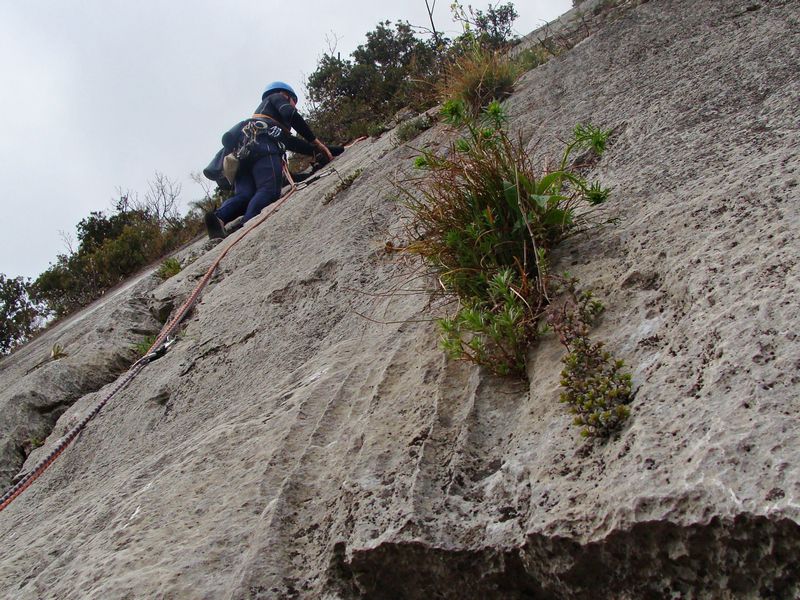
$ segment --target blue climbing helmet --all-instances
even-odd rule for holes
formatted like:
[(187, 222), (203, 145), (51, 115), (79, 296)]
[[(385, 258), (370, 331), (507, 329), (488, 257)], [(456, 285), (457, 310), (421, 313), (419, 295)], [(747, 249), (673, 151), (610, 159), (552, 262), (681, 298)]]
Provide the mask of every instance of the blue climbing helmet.
[(270, 94), (280, 91), (284, 91), (289, 93), (293, 98), (296, 103), (298, 98), (296, 93), (290, 85), (284, 82), (280, 81), (273, 81), (267, 85), (266, 89), (262, 95), (262, 100)]

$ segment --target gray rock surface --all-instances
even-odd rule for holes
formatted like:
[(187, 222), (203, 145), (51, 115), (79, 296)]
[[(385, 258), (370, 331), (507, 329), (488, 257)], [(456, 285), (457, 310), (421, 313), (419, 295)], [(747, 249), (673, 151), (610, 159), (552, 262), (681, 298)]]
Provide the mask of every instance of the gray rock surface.
[[(798, 297), (800, 134), (797, 127), (800, 92), (800, 5), (796, 2), (723, 0), (710, 2), (652, 0), (623, 10), (571, 50), (524, 76), (507, 104), (513, 126), (539, 160), (553, 159), (576, 122), (615, 127), (615, 138), (593, 174), (615, 190), (608, 208), (621, 222), (565, 245), (555, 266), (568, 269), (599, 294), (608, 308), (594, 335), (631, 366), (636, 390), (631, 419), (621, 434), (605, 444), (585, 445), (557, 397), (562, 349), (547, 339), (529, 354), (529, 384), (504, 381), (442, 357), (426, 294), (405, 292), (425, 286), (418, 272), (384, 247), (402, 233), (402, 211), (393, 201), (392, 178), (402, 176), (415, 152), (387, 135), (352, 148), (334, 164), (342, 175), (364, 168), (351, 187), (323, 205), (338, 180), (331, 176), (298, 193), (227, 256), (173, 348), (116, 397), (49, 471), (0, 515), (0, 596), (18, 598), (795, 598), (800, 584), (800, 515)], [(150, 301), (158, 305), (182, 300), (228, 240), (155, 289)], [(104, 391), (83, 396), (63, 414), (46, 445), (29, 456), (28, 468)], [(435, 148), (454, 134), (437, 125), (408, 144)], [(130, 300), (120, 295), (107, 303), (118, 310)], [(42, 381), (16, 393), (39, 393)]]
[[(47, 438), (59, 417), (79, 398), (115, 380), (137, 357), (135, 346), (148, 335), (157, 333), (161, 326), (151, 313), (149, 292), (156, 286), (157, 280), (149, 271), (111, 290), (106, 297), (59, 323), (0, 362), (0, 478), (0, 489), (6, 489), (30, 452)], [(52, 351), (57, 344), (63, 355)]]

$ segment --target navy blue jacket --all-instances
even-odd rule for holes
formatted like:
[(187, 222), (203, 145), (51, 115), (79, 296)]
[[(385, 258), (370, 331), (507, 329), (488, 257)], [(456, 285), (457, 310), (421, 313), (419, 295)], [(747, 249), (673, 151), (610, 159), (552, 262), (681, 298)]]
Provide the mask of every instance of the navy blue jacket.
[(316, 137), (295, 107), (289, 101), (282, 93), (273, 93), (263, 98), (255, 111), (254, 115), (267, 115), (280, 126), (286, 136), (290, 135), (288, 130), (293, 129), (310, 143), (314, 142)]
[[(290, 151), (313, 156), (316, 149), (311, 145), (317, 138), (297, 110), (282, 93), (276, 92), (263, 98), (255, 111), (254, 115), (266, 115), (282, 129), (278, 140)], [(230, 186), (223, 174), (223, 164), (224, 156), (232, 152), (240, 145), (244, 137), (242, 130), (252, 118), (241, 121), (235, 125), (222, 136), (223, 149), (219, 150), (207, 167), (203, 171), (204, 176), (215, 182), (224, 189), (230, 189)], [(290, 131), (293, 127), (306, 141), (291, 135)]]

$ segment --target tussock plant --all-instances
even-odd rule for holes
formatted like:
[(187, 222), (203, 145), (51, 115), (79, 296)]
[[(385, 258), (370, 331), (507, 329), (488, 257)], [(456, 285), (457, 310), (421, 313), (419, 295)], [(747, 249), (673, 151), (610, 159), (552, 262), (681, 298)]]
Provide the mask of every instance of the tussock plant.
[(505, 52), (486, 48), (476, 45), (463, 55), (453, 61), (446, 70), (440, 94), (445, 101), (462, 101), (473, 115), (479, 115), (481, 110), (495, 100), (503, 100), (511, 94), (517, 79), (522, 72), (517, 63), (509, 59)]
[(581, 427), (581, 435), (585, 437), (606, 437), (625, 421), (630, 413), (627, 405), (631, 398), (631, 375), (622, 371), (625, 363), (621, 360), (614, 360), (609, 352), (604, 350), (602, 342), (592, 342), (589, 337), (590, 324), (603, 309), (602, 304), (592, 298), (591, 291), (577, 292), (575, 279), (565, 279), (566, 297), (559, 307), (550, 309), (547, 320), (569, 353), (561, 360), (565, 365), (561, 375), (561, 384), (565, 391), (561, 393), (560, 401), (570, 405), (570, 411), (575, 415), (574, 424)]
[(445, 157), (424, 151), (414, 162), (425, 175), (400, 188), (412, 217), (409, 226), (407, 251), (420, 256), (434, 271), (444, 292), (457, 298), (460, 306), (453, 317), (440, 320), (444, 347), (452, 357), (471, 360), (500, 375), (525, 375), (525, 350), (539, 334), (539, 323), (549, 303), (546, 263), (549, 251), (563, 240), (596, 224), (593, 208), (606, 200), (609, 191), (585, 181), (568, 163), (574, 152), (604, 151), (607, 133), (590, 126), (577, 127), (557, 169), (543, 174), (535, 170), (520, 141), (512, 140), (504, 129), (506, 117), (498, 101), (490, 103), (479, 120), (472, 117), (464, 101), (446, 102), (442, 114), (450, 124), (465, 126), (466, 135), (454, 143)]

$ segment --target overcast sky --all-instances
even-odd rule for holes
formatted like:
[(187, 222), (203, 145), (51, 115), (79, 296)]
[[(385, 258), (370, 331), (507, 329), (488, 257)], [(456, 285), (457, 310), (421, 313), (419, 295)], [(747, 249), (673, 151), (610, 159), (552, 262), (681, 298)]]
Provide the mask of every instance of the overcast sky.
[[(333, 38), (345, 58), (381, 20), (407, 20), (414, 25), (428, 25), (424, 0), (266, 1), (208, 0), (0, 0), (0, 202), (4, 216), (0, 238), (0, 273), (36, 278), (65, 249), (60, 230), (75, 238), (75, 224), (94, 210), (109, 211), (118, 188), (144, 194), (156, 170), (181, 183), (183, 204), (203, 196), (202, 189), (189, 179), (190, 173), (201, 171), (218, 149), (221, 134), (255, 109), (266, 82), (277, 79), (287, 81), (300, 93), (300, 111), (305, 107), (303, 82)], [(572, 8), (572, 0), (517, 0), (515, 30), (523, 35)], [(434, 15), (437, 27), (453, 35), (459, 31), (450, 19), (449, 0), (438, 0)], [(473, 2), (474, 7), (485, 9), (488, 3)]]

